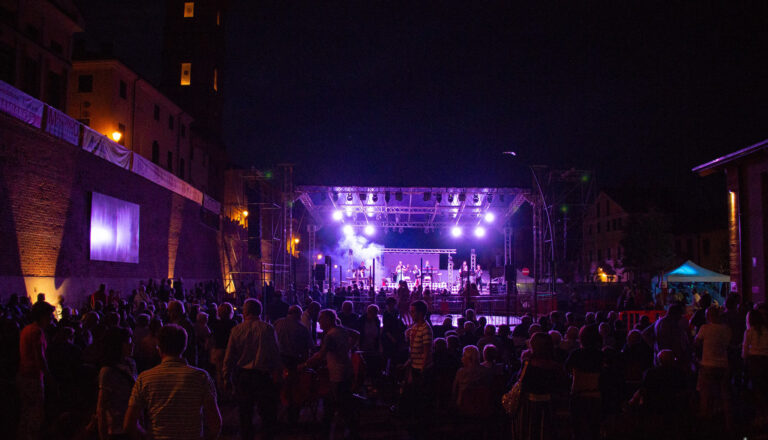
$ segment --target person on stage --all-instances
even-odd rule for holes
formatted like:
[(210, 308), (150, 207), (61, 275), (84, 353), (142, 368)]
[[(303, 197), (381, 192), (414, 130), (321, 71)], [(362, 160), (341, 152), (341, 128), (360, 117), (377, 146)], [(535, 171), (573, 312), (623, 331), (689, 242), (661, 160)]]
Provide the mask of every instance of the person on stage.
[(414, 265), (414, 267), (412, 271), (412, 275), (415, 283), (415, 287), (421, 285), (421, 272), (418, 266)]
[(480, 265), (476, 265), (475, 276), (475, 281), (477, 285), (478, 290), (482, 293), (483, 286), (483, 282), (482, 278), (483, 272)]
[(470, 274), (468, 266), (466, 261), (463, 261), (461, 267), (460, 271), (461, 287), (464, 288), (468, 283)]
[(405, 269), (402, 263), (402, 261), (399, 261), (398, 265), (396, 267), (396, 277), (395, 282), (398, 283), (403, 280), (404, 270)]

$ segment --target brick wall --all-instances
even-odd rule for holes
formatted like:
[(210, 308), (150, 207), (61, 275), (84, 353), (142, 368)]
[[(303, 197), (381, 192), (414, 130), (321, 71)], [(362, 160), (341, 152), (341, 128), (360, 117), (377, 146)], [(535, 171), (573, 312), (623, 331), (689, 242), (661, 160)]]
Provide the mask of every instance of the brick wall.
[[(25, 291), (30, 295), (43, 291), (50, 296), (49, 302), (62, 295), (68, 304), (77, 304), (103, 282), (127, 295), (141, 278), (184, 277), (188, 286), (195, 280), (222, 278), (219, 247), (220, 232), (203, 224), (200, 219), (201, 206), (91, 154), (0, 113), (0, 298)], [(140, 251), (138, 264), (90, 261), (89, 253), (90, 193), (94, 191), (140, 205)]]

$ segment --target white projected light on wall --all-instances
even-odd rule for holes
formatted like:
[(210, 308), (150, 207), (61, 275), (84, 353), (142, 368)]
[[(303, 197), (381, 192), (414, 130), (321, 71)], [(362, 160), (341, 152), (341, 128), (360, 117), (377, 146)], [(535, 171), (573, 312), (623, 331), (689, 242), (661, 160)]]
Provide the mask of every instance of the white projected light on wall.
[(128, 202), (94, 192), (92, 198), (90, 224), (90, 260), (132, 263), (139, 263), (139, 221), (140, 209), (139, 205)]

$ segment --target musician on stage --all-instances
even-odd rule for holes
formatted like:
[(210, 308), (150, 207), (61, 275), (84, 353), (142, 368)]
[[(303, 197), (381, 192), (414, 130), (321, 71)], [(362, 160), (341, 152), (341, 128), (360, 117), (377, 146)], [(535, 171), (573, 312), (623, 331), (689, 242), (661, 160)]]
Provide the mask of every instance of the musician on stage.
[(404, 267), (402, 261), (399, 261), (398, 265), (396, 267), (396, 277), (395, 282), (398, 283), (404, 279), (405, 265)]
[(423, 278), (425, 282), (430, 284), (426, 284), (424, 285), (430, 286), (433, 281), (433, 270), (431, 266), (430, 265), (429, 261), (426, 261), (423, 270)]
[(463, 261), (461, 267), (460, 272), (460, 276), (462, 288), (468, 284), (469, 280), (470, 272), (466, 261)]
[(480, 265), (476, 265), (475, 276), (476, 283), (479, 292), (482, 292), (483, 284), (482, 276), (483, 272)]
[(418, 266), (414, 265), (414, 267), (412, 271), (413, 278), (415, 281), (415, 286), (419, 286), (421, 283), (421, 272)]

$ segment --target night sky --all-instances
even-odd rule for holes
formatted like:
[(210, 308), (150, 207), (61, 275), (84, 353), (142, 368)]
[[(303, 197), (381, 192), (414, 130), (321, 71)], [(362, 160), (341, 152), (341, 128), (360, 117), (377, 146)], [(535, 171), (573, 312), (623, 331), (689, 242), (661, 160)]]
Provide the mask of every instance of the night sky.
[[(768, 114), (768, 26), (768, 8), (764, 2), (748, 10), (732, 3), (721, 9), (699, 5), (582, 6), (567, 2), (510, 4), (506, 2), (316, 2), (232, 0), (227, 22), (229, 63), (225, 75), (225, 139), (233, 164), (269, 168), (280, 162), (295, 162), (297, 182), (319, 184), (482, 185), (504, 186), (530, 183), (522, 163), (595, 169), (598, 185), (661, 183), (693, 188), (707, 183), (689, 173), (693, 166), (768, 137), (765, 121)], [(98, 38), (119, 40), (115, 52), (150, 79), (158, 78), (162, 1), (136, 0), (133, 7), (114, 0), (81, 0), (89, 31)], [(519, 152), (517, 161), (500, 155), (505, 149)]]

